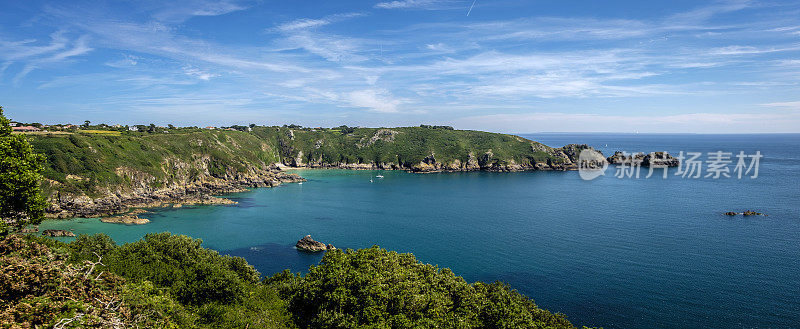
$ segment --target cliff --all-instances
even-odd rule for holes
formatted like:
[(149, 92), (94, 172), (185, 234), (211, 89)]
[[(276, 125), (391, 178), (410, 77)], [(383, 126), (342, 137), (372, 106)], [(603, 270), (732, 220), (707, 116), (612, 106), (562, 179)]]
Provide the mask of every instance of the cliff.
[(48, 217), (56, 218), (109, 216), (127, 212), (130, 208), (170, 206), (188, 204), (217, 204), (231, 202), (211, 195), (242, 191), (249, 187), (272, 187), (282, 183), (302, 181), (301, 177), (280, 171), (279, 166), (320, 168), (373, 169), (406, 170), (416, 172), (473, 171), (575, 170), (578, 153), (589, 146), (576, 145), (554, 148), (518, 136), (483, 132), (420, 127), (324, 129), (292, 129), (285, 127), (256, 127), (250, 132), (189, 129), (177, 129), (156, 133), (86, 134), (82, 133), (29, 136), (34, 149), (47, 157), (44, 188), (52, 205), (48, 210)]

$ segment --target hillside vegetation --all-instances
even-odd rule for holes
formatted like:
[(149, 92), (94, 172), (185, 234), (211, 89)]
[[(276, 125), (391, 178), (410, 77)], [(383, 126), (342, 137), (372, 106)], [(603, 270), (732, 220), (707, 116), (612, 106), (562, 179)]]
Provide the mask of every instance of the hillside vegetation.
[(158, 188), (178, 183), (194, 181), (207, 176), (221, 178), (238, 173), (267, 170), (270, 165), (280, 161), (280, 156), (272, 144), (253, 134), (235, 131), (200, 131), (188, 133), (164, 134), (125, 134), (119, 136), (89, 133), (42, 135), (31, 136), (29, 140), (37, 152), (46, 156), (45, 178), (59, 183), (49, 186), (71, 194), (83, 192), (93, 196), (101, 195), (105, 188), (116, 186), (129, 186), (144, 183), (144, 187)]
[(319, 265), (311, 267), (306, 275), (283, 272), (262, 281), (258, 272), (242, 258), (220, 255), (201, 246), (201, 240), (163, 233), (147, 235), (140, 241), (119, 246), (106, 235), (82, 236), (68, 244), (39, 237), (11, 235), (0, 242), (0, 314), (0, 328), (33, 328), (38, 327), (87, 328), (143, 328), (574, 328), (564, 316), (540, 309), (531, 300), (501, 284), (468, 283), (448, 270), (420, 263), (410, 254), (398, 254), (375, 247), (363, 250), (328, 251)]
[(85, 194), (93, 198), (102, 197), (132, 189), (156, 190), (216, 179), (231, 179), (241, 175), (266, 175), (275, 163), (298, 167), (335, 167), (357, 169), (397, 169), (421, 172), (489, 170), (496, 171), (543, 170), (562, 170), (571, 168), (575, 155), (566, 148), (553, 148), (513, 135), (471, 131), (463, 131), (433, 127), (311, 129), (294, 129), (286, 127), (255, 127), (250, 131), (176, 129), (152, 133), (144, 133), (123, 131), (118, 134), (97, 134), (95, 129), (65, 134), (40, 134), (27, 136), (35, 151), (47, 157), (44, 175), (50, 182), (46, 188), (49, 193)]

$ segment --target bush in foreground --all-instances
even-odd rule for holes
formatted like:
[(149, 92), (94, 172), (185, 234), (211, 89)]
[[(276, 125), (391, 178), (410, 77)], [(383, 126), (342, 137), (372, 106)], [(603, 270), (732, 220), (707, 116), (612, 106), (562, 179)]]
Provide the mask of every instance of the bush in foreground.
[(118, 246), (106, 235), (81, 236), (69, 244), (43, 238), (12, 236), (0, 241), (0, 328), (51, 327), (58, 323), (70, 322), (65, 328), (104, 327), (120, 326), (146, 328), (573, 328), (564, 316), (540, 309), (531, 300), (502, 284), (469, 283), (449, 270), (418, 262), (412, 254), (400, 254), (375, 247), (361, 250), (329, 251), (320, 263), (303, 276), (284, 271), (262, 281), (256, 271), (241, 258), (225, 256), (201, 247), (201, 240), (161, 232), (147, 235), (140, 241)]
[(283, 272), (266, 281), (278, 288), (289, 302), (289, 309), (298, 325), (304, 328), (574, 328), (564, 316), (539, 309), (533, 301), (500, 283), (485, 284), (481, 283), (470, 284), (449, 270), (418, 262), (413, 255), (386, 251), (376, 246), (369, 249), (327, 252), (320, 264), (311, 268), (308, 274), (302, 277)]

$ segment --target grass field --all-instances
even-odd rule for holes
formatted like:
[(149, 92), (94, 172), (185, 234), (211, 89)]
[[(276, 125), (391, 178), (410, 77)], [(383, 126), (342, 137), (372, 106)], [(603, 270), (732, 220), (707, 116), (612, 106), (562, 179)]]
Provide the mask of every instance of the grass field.
[(119, 131), (98, 130), (80, 130), (79, 133), (94, 134), (110, 136), (120, 136), (123, 134)]

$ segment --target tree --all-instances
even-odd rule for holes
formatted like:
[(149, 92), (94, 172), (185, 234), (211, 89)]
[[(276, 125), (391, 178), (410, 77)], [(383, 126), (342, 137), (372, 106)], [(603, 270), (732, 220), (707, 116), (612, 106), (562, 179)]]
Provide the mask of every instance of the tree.
[(151, 123), (148, 128), (148, 133), (154, 133), (156, 131), (156, 127), (155, 125)]
[(2, 106), (0, 108), (0, 235), (4, 235), (11, 229), (18, 229), (30, 224), (38, 224), (43, 218), (45, 209), (47, 204), (45, 198), (41, 195), (40, 183), (42, 176), (44, 157), (34, 153), (32, 148), (23, 135), (13, 135), (9, 120), (3, 114)]
[(84, 125), (83, 123), (84, 128), (88, 128), (90, 125), (91, 121), (87, 120), (85, 120)]
[(368, 249), (342, 251), (338, 250), (327, 251), (319, 265), (311, 267), (305, 276), (294, 276), (287, 270), (268, 279), (264, 282), (274, 287), (287, 299), (289, 309), (300, 328), (519, 328), (558, 328), (571, 329), (575, 327), (563, 316), (541, 309), (531, 300), (501, 283), (488, 284), (479, 282), (471, 284), (448, 269), (421, 263), (412, 254), (399, 254), (375, 246)]
[(175, 129), (175, 126), (171, 124), (168, 124), (168, 129), (173, 130), (171, 129)]

